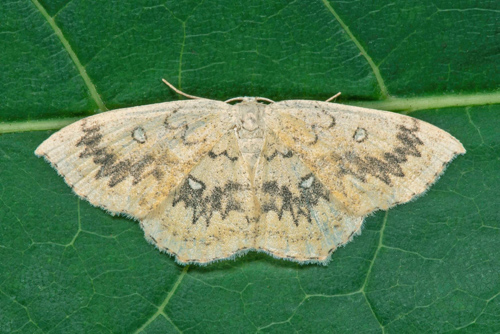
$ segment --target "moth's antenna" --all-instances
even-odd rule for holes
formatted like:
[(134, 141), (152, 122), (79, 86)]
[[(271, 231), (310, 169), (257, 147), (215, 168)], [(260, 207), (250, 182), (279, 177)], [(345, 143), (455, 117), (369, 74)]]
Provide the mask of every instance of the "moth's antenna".
[(203, 98), (187, 94), (179, 90), (167, 81), (164, 79), (162, 79), (163, 82), (173, 90), (177, 93), (188, 98), (193, 99), (203, 99)]
[(276, 102), (272, 100), (267, 98), (261, 97), (256, 97), (255, 99), (258, 101), (262, 101), (270, 103), (274, 103)]
[(326, 100), (325, 102), (329, 102), (333, 100), (342, 94), (340, 93), (342, 92), (338, 92), (338, 93)]

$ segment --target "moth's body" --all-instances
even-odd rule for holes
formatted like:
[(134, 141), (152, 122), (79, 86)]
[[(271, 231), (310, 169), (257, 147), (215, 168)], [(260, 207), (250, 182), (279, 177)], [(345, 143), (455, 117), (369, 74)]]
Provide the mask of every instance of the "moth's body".
[(264, 144), (265, 134), (265, 123), (264, 114), (265, 104), (257, 102), (254, 98), (245, 98), (242, 102), (235, 105), (237, 121), (235, 125), (235, 128), (238, 140), (238, 144), (243, 157), (248, 165), (249, 172), (253, 174), (254, 167), (261, 153)]
[(174, 255), (179, 263), (207, 263), (232, 257), (250, 250), (263, 251), (277, 257), (304, 263), (310, 262), (327, 263), (333, 251), (359, 233), (365, 216), (378, 209), (385, 209), (406, 202), (423, 193), (437, 179), (451, 159), (465, 151), (460, 142), (447, 133), (429, 124), (404, 115), (317, 101), (288, 101), (266, 104), (245, 97), (241, 103), (234, 104), (202, 99), (164, 103), (111, 111), (81, 120), (54, 134), (37, 148), (36, 155), (45, 157), (79, 196), (114, 214), (124, 214), (139, 220), (148, 240), (162, 250)]

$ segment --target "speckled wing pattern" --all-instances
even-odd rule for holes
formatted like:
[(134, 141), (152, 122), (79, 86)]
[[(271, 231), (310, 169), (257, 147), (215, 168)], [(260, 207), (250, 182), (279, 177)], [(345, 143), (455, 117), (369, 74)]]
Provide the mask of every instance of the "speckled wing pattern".
[(285, 101), (263, 105), (250, 98), (244, 98), (242, 103), (234, 105), (206, 99), (162, 103), (107, 112), (78, 121), (54, 134), (37, 148), (36, 155), (45, 157), (77, 195), (113, 214), (123, 214), (139, 220), (147, 240), (163, 251), (175, 256), (177, 262), (204, 264), (233, 257), (251, 250), (263, 251), (276, 257), (303, 263), (327, 263), (332, 252), (359, 234), (364, 218), (372, 212), (406, 202), (423, 193), (437, 179), (447, 165), (456, 155), (465, 153), (463, 146), (451, 135), (427, 123), (399, 114), (316, 101)]

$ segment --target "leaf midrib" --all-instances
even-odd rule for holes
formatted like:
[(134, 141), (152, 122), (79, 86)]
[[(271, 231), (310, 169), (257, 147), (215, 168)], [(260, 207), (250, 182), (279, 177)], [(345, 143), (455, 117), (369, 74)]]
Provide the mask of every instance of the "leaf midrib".
[[(434, 96), (410, 98), (388, 98), (384, 100), (376, 101), (349, 101), (349, 105), (389, 111), (403, 111), (407, 113), (427, 109), (435, 109), (451, 107), (476, 106), (494, 104), (500, 104), (500, 91), (491, 93), (473, 94), (461, 94)], [(69, 117), (53, 119), (4, 122), (0, 123), (0, 134), (5, 133), (12, 133), (32, 131), (36, 131), (57, 130), (63, 127), (79, 120), (80, 118)]]

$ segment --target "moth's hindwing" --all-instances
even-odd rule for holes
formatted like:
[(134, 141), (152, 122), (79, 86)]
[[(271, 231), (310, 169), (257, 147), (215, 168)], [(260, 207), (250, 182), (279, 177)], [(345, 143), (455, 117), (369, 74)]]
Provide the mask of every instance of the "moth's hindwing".
[(255, 177), (256, 193), (260, 206), (260, 217), (257, 225), (256, 242), (256, 248), (267, 252), (277, 257), (284, 258), (300, 262), (327, 262), (331, 253), (338, 247), (348, 242), (359, 231), (364, 218), (348, 215), (336, 202), (332, 201), (330, 192), (319, 179), (301, 160), (295, 152), (281, 144), (272, 132), (267, 132), (266, 141), (258, 166)]
[(142, 226), (148, 238), (161, 249), (175, 255), (178, 262), (183, 263), (206, 263), (230, 257), (239, 252), (254, 248), (256, 215), (254, 198), (249, 175), (243, 158), (238, 148), (235, 132), (231, 131), (226, 134), (201, 160), (198, 165), (191, 170), (180, 185), (173, 190), (165, 201), (142, 221)]

